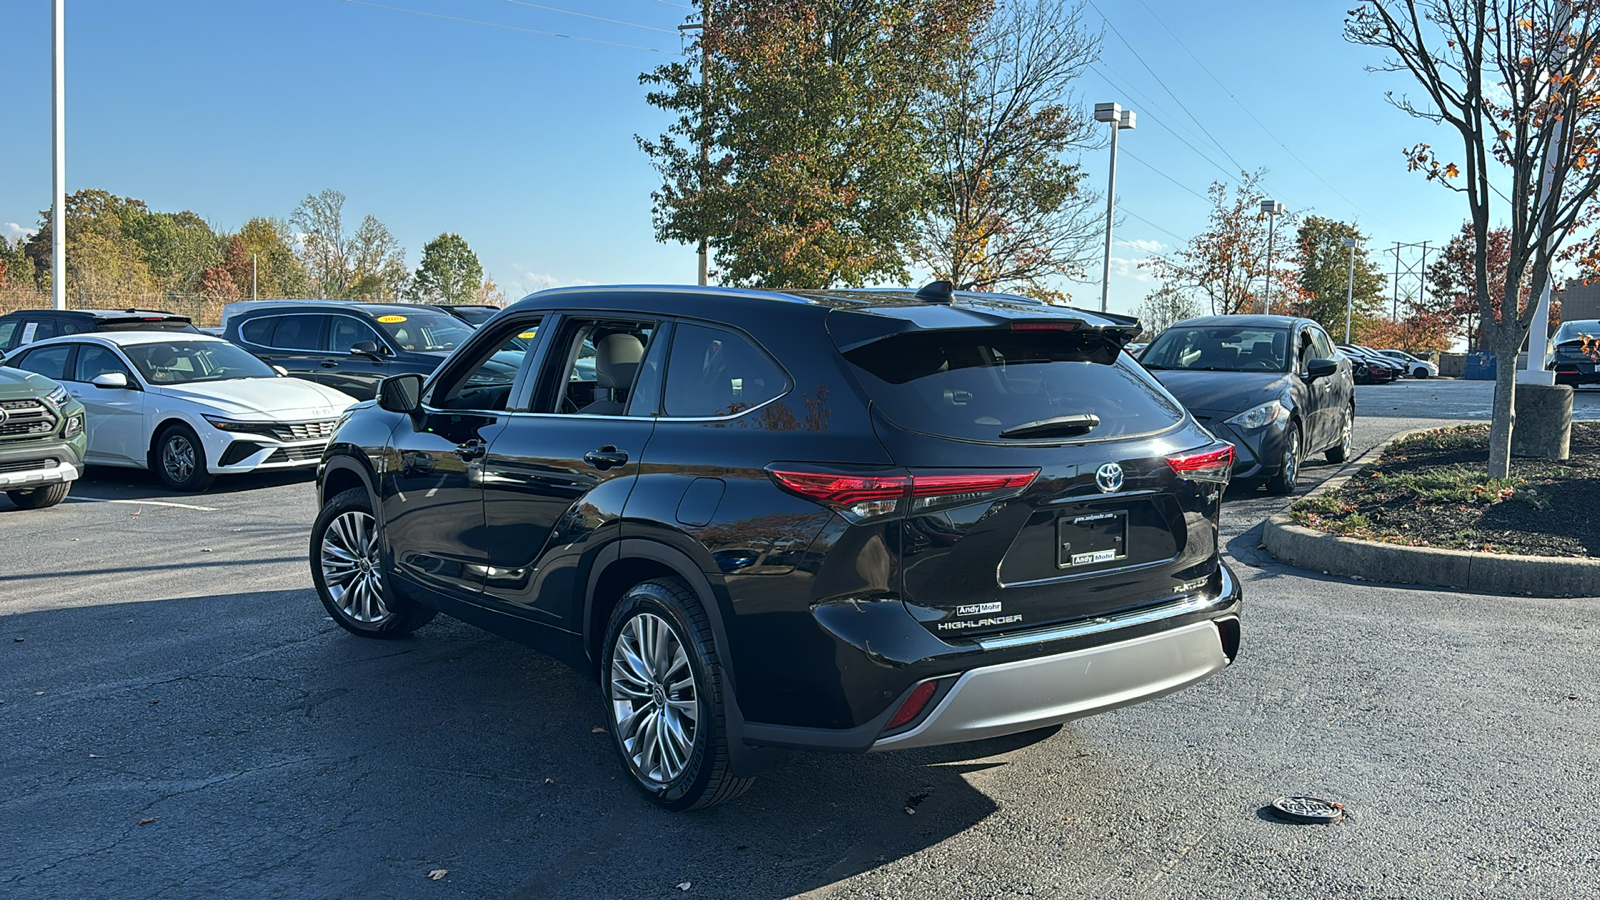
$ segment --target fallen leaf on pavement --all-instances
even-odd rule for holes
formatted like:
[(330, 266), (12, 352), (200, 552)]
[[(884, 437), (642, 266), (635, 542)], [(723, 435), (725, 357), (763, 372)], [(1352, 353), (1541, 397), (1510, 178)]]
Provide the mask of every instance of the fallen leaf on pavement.
[[(606, 733), (606, 728), (601, 725), (596, 725), (591, 727), (590, 732), (592, 734), (602, 734)], [(16, 640), (20, 640), (20, 638)]]
[(153, 823), (157, 821), (157, 817), (146, 817), (138, 820), (137, 824), (142, 826)]
[(441, 868), (432, 870), (427, 873), (427, 877), (431, 880), (441, 880), (449, 874), (449, 870)]
[(548, 785), (553, 785), (556, 781), (552, 778), (546, 778), (544, 783)]
[(691, 882), (686, 881), (676, 885), (677, 889), (684, 892), (688, 891), (691, 887)]

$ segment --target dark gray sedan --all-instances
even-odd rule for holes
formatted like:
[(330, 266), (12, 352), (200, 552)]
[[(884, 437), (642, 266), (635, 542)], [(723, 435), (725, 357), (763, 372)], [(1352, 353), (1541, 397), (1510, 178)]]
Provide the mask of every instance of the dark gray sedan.
[(1336, 352), (1328, 334), (1313, 320), (1283, 316), (1239, 315), (1186, 319), (1163, 332), (1142, 353), (1139, 360), (1209, 431), (1236, 446), (1235, 481), (1264, 481), (1273, 493), (1292, 494), (1302, 460), (1310, 453), (1323, 452), (1331, 462), (1342, 462), (1349, 456), (1355, 411), (1353, 378), (1349, 361)]

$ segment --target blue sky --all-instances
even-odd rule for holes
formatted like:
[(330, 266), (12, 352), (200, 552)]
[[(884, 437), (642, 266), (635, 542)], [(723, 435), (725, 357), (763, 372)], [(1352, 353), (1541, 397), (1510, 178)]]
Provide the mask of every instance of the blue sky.
[[(693, 282), (694, 250), (653, 240), (649, 195), (657, 180), (632, 135), (658, 133), (666, 120), (644, 102), (638, 75), (679, 51), (676, 26), (692, 15), (692, 0), (373, 0), (381, 5), (506, 25), (496, 28), (337, 0), (67, 0), (68, 190), (93, 187), (140, 198), (161, 211), (192, 209), (220, 228), (235, 229), (254, 214), (287, 217), (304, 195), (332, 187), (348, 195), (347, 216), (376, 215), (394, 231), (414, 268), (422, 244), (444, 230), (461, 233), (512, 298), (549, 285), (591, 282)], [(1452, 149), (1457, 139), (1390, 108), (1383, 92), (1413, 89), (1399, 75), (1367, 73), (1375, 52), (1343, 42), (1340, 27), (1349, 0), (1303, 2), (1155, 0), (1097, 0), (1083, 10), (1086, 24), (1106, 30), (1102, 62), (1081, 84), (1083, 102), (1115, 100), (1139, 113), (1138, 129), (1122, 134), (1112, 309), (1130, 310), (1154, 285), (1135, 263), (1196, 233), (1205, 223), (1207, 185), (1242, 168), (1267, 167), (1266, 185), (1289, 209), (1358, 222), (1378, 249), (1394, 241), (1446, 241), (1467, 215), (1463, 200), (1406, 172), (1400, 150), (1422, 140)], [(32, 228), (50, 193), (50, 0), (0, 0), (0, 46), (9, 98), (0, 131), (0, 234)], [(1095, 190), (1103, 189), (1108, 161), (1104, 149), (1082, 159)], [(1088, 283), (1062, 285), (1083, 305), (1098, 303), (1099, 268)], [(608, 23), (539, 6), (616, 20)]]

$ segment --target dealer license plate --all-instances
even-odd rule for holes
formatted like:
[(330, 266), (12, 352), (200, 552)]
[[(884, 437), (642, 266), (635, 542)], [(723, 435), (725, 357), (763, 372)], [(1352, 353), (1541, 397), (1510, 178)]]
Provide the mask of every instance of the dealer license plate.
[(1080, 568), (1125, 559), (1128, 551), (1127, 530), (1128, 511), (1118, 510), (1063, 516), (1058, 521), (1058, 568)]

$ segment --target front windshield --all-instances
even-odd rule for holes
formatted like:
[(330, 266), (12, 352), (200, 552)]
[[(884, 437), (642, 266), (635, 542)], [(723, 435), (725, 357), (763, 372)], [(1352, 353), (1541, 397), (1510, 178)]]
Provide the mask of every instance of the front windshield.
[(375, 320), (397, 346), (404, 350), (423, 352), (450, 352), (471, 336), (472, 328), (464, 322), (441, 311), (420, 309), (403, 313), (380, 315)]
[(169, 385), (246, 378), (275, 378), (276, 374), (270, 366), (237, 346), (224, 341), (180, 341), (176, 340), (122, 345), (122, 350), (146, 381), (153, 385)]
[(1144, 352), (1140, 360), (1147, 369), (1226, 371), (1282, 372), (1288, 370), (1288, 330), (1280, 328), (1228, 326), (1209, 326), (1175, 327), (1163, 332)]

